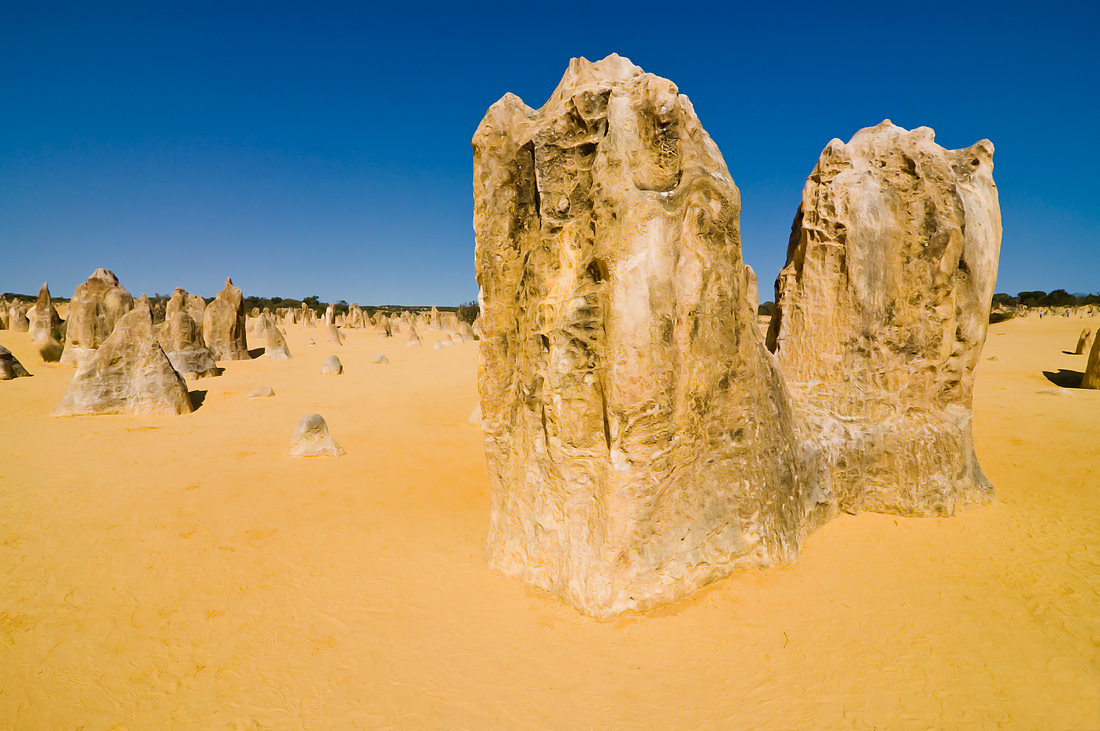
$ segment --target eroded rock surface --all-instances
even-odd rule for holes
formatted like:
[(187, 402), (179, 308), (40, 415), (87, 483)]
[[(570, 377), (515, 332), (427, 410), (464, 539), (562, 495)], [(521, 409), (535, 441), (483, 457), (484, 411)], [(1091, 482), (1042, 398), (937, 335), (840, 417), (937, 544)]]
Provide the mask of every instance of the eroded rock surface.
[(192, 406), (184, 380), (175, 370), (158, 342), (148, 302), (143, 297), (138, 305), (118, 321), (112, 333), (78, 369), (64, 395), (51, 415), (58, 416), (115, 414), (171, 415), (191, 413)]
[(1080, 355), (1088, 354), (1090, 350), (1093, 338), (1093, 331), (1087, 328), (1081, 331), (1074, 353)]
[(338, 357), (334, 355), (330, 355), (322, 364), (320, 373), (323, 375), (339, 375), (343, 374), (343, 369), (342, 364)]
[(971, 439), (971, 407), (974, 373), (984, 343), (997, 268), (1001, 231), (997, 190), (992, 178), (993, 144), (985, 139), (966, 149), (950, 151), (938, 146), (929, 127), (908, 131), (887, 122), (858, 131), (847, 144), (835, 139), (827, 145), (806, 183), (801, 204), (793, 226), (786, 265), (776, 281), (775, 311), (768, 331), (768, 345), (775, 353), (791, 390), (824, 435), (823, 448), (833, 451), (837, 459), (832, 485), (842, 509), (883, 511), (911, 515), (942, 515), (991, 498), (991, 488), (978, 463)]
[(79, 366), (88, 358), (110, 337), (116, 324), (122, 317), (133, 309), (134, 301), (129, 292), (121, 286), (117, 277), (109, 270), (101, 268), (95, 271), (86, 282), (77, 287), (69, 306), (66, 331), (66, 340), (61, 359), (61, 363), (72, 366)]
[[(756, 277), (740, 258), (740, 197), (720, 154), (678, 88), (614, 55), (597, 63), (575, 59), (547, 104), (535, 111), (510, 93), (490, 108), (474, 137), (476, 263), (482, 311), (479, 318), (481, 411), (493, 495), (488, 546), (491, 565), (558, 595), (584, 612), (602, 617), (668, 602), (736, 569), (792, 561), (806, 535), (842, 508), (943, 515), (991, 496), (970, 441), (970, 393), (987, 323), (999, 249), (1000, 223), (988, 141), (953, 153), (934, 145), (930, 129), (907, 132), (887, 123), (858, 133), (850, 144), (830, 143), (807, 185), (779, 289), (782, 304), (769, 333), (773, 356), (757, 323)], [(454, 332), (458, 323), (433, 310), (429, 327)]]
[[(601, 617), (664, 603), (739, 568), (783, 562), (794, 558), (806, 529), (827, 515), (814, 490), (815, 456), (797, 422), (780, 374), (757, 329), (740, 250), (740, 197), (719, 151), (676, 86), (614, 55), (597, 63), (575, 59), (548, 103), (534, 111), (510, 93), (491, 107), (474, 136), (475, 260), (481, 292), (481, 408), (493, 497), (488, 547), (491, 565), (560, 596), (584, 612)], [(431, 327), (457, 325), (433, 311)]]
[(47, 283), (43, 283), (40, 289), (39, 297), (32, 311), (33, 316), (29, 318), (29, 331), (31, 335), (32, 342), (39, 344), (45, 344), (57, 341), (53, 333), (61, 326), (62, 321), (53, 305)]
[(1100, 337), (1096, 337), (1093, 342), (1091, 347), (1081, 385), (1082, 388), (1093, 389), (1100, 389)]
[(225, 287), (205, 309), (203, 316), (203, 335), (207, 345), (217, 361), (250, 360), (250, 356), (247, 348), (246, 321), (242, 290), (233, 285), (231, 278), (227, 278)]
[(172, 307), (170, 302), (167, 311), (166, 320), (159, 328), (159, 341), (174, 369), (184, 378), (193, 379), (216, 376), (220, 374), (212, 351), (206, 346), (201, 325), (192, 318), (192, 310)]

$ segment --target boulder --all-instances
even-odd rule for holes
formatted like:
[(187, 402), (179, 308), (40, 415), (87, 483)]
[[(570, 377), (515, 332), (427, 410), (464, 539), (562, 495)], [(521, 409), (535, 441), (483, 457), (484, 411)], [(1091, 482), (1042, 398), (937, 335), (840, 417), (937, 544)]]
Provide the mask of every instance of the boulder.
[(826, 146), (806, 183), (792, 230), (786, 264), (776, 282), (775, 310), (768, 331), (768, 347), (775, 353), (789, 388), (821, 430), (843, 435), (839, 442), (826, 440), (825, 448), (839, 451), (831, 487), (844, 511), (870, 510), (916, 516), (949, 515), (966, 506), (989, 502), (993, 492), (975, 456), (971, 431), (974, 373), (986, 336), (1000, 247), (1001, 225), (997, 190), (992, 177), (993, 144), (985, 139), (964, 150), (947, 150), (935, 143), (933, 130), (923, 127), (908, 131), (887, 122), (858, 131), (847, 144), (835, 139)]
[(47, 283), (43, 283), (35, 306), (33, 310), (33, 317), (29, 319), (29, 330), (32, 342), (38, 344), (47, 344), (56, 341), (55, 330), (59, 328), (62, 321), (53, 305)]
[(343, 369), (342, 364), (336, 355), (330, 355), (323, 363), (321, 367), (321, 375), (339, 375), (343, 374)]
[(122, 317), (133, 309), (134, 301), (129, 292), (121, 286), (117, 277), (109, 270), (101, 268), (95, 271), (86, 282), (78, 286), (70, 303), (66, 325), (66, 342), (61, 358), (61, 364), (80, 367), (110, 337), (116, 324)]
[(385, 354), (379, 354), (372, 359), (372, 363), (379, 364), (389, 364), (389, 360)]
[(739, 194), (717, 147), (703, 129), (689, 101), (670, 83), (615, 55), (596, 63), (575, 59), (549, 101), (536, 111), (510, 93), (491, 107), (474, 136), (475, 264), (481, 292), (480, 389), (487, 460), (492, 492), (488, 551), (491, 565), (561, 597), (582, 611), (601, 618), (670, 601), (737, 569), (793, 560), (805, 532), (828, 517), (830, 507), (815, 489), (816, 456), (796, 418), (778, 369), (757, 331), (740, 249)]
[(205, 309), (203, 320), (203, 335), (207, 345), (213, 353), (217, 361), (249, 360), (251, 357), (248, 352), (246, 330), (246, 319), (242, 291), (227, 277), (225, 287)]
[(5, 347), (0, 344), (0, 380), (10, 380), (21, 377), (28, 377), (32, 375), (27, 371), (13, 354)]
[(173, 368), (186, 379), (196, 379), (220, 375), (221, 370), (217, 366), (212, 351), (206, 346), (201, 325), (192, 318), (189, 310), (179, 307), (173, 308), (170, 301), (167, 311), (166, 319), (159, 329), (158, 340)]
[(346, 453), (335, 440), (330, 436), (327, 424), (323, 417), (318, 414), (310, 414), (300, 420), (296, 427), (292, 436), (290, 454), (295, 457), (342, 456)]
[(192, 406), (184, 380), (174, 369), (158, 342), (148, 302), (143, 298), (134, 309), (119, 319), (111, 335), (78, 368), (64, 395), (51, 415), (58, 416), (115, 414), (172, 415), (191, 413)]
[(273, 397), (275, 394), (271, 387), (260, 387), (250, 392), (247, 398), (249, 399)]

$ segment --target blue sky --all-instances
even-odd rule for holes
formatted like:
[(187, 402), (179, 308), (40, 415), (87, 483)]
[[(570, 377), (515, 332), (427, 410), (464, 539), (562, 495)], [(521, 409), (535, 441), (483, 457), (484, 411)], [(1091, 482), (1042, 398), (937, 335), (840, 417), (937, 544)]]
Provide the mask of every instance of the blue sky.
[(66, 296), (98, 266), (112, 268), (135, 295), (183, 288), (211, 297), (229, 275), (249, 294), (369, 303), (457, 304), (476, 297), (473, 263), (471, 136), (488, 106), (509, 90), (537, 108), (547, 99), (572, 57), (600, 58), (617, 51), (648, 71), (672, 80), (689, 96), (742, 192), (743, 257), (757, 271), (765, 299), (781, 265), (804, 181), (826, 143), (888, 118), (904, 127), (931, 126), (944, 147), (965, 147), (984, 137), (993, 140), (1004, 230), (998, 291), (1045, 290), (1100, 291), (1100, 148), (1096, 138), (1100, 110), (1100, 3), (900, 3), (868, 3), (438, 3), (87, 3), (9, 2), (0, 4), (0, 291), (34, 292), (46, 278), (56, 294)]

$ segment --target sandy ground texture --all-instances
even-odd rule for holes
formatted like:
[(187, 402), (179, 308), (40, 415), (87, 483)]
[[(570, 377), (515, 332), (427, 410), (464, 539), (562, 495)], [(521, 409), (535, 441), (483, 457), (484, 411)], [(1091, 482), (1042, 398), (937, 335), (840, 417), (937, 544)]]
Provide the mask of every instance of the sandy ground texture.
[[(490, 506), (480, 432), (465, 423), (476, 401), (477, 345), (432, 349), (439, 333), (426, 333), (422, 350), (364, 331), (347, 331), (344, 347), (325, 346), (321, 329), (289, 328), (293, 360), (228, 363), (222, 377), (190, 382), (202, 405), (188, 417), (48, 417), (74, 370), (40, 361), (26, 333), (0, 332), (0, 338), (35, 376), (0, 383), (0, 729), (1098, 729), (1100, 718), (1100, 392), (1068, 388), (1086, 357), (1072, 355), (1083, 320), (1034, 317), (991, 326), (978, 377), (975, 424), (979, 458), (997, 490), (997, 503), (950, 519), (909, 519), (880, 515), (842, 516), (811, 537), (796, 565), (734, 575), (669, 608), (601, 623), (487, 569), (483, 555)], [(322, 413), (347, 457), (305, 461), (286, 456), (295, 422), (310, 412)], [(320, 376), (321, 361), (335, 351), (346, 367), (343, 376)], [(261, 385), (274, 388), (274, 398), (247, 400)], [(390, 357), (388, 366), (370, 363), (379, 352)]]

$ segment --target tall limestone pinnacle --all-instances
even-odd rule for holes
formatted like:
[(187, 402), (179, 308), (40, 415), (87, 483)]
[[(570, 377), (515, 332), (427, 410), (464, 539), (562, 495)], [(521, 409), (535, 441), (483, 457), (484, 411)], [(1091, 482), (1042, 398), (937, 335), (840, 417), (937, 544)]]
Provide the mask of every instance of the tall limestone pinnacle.
[(808, 407), (822, 409), (816, 421), (838, 418), (848, 432), (834, 480), (841, 507), (918, 515), (951, 514), (959, 507), (988, 501), (992, 491), (978, 464), (971, 441), (971, 405), (974, 374), (985, 338), (998, 263), (1001, 229), (997, 190), (992, 178), (993, 144), (985, 139), (966, 149), (949, 151), (935, 143), (932, 129), (905, 130), (887, 121), (856, 133), (847, 144), (835, 139), (827, 145), (807, 181), (792, 230), (787, 263), (776, 281), (776, 307), (767, 338), (796, 398)]
[[(806, 188), (856, 168), (845, 188), (854, 207), (884, 227), (859, 229), (838, 244), (849, 264), (808, 277), (784, 270), (782, 319), (772, 326), (773, 355), (756, 325), (756, 277), (740, 258), (740, 195), (715, 144), (675, 85), (613, 55), (597, 63), (575, 58), (548, 102), (536, 111), (509, 93), (490, 108), (474, 136), (475, 258), (481, 303), (479, 388), (492, 500), (488, 549), (492, 566), (555, 594), (597, 618), (664, 604), (737, 569), (794, 560), (805, 536), (843, 508), (941, 515), (989, 496), (969, 443), (969, 395), (988, 316), (1000, 231), (988, 142), (951, 154), (932, 144), (930, 129), (908, 133), (889, 125), (861, 131), (848, 147), (831, 143)], [(792, 263), (802, 250), (812, 262), (795, 268), (807, 273), (835, 251), (816, 249), (815, 221), (834, 212), (808, 192), (792, 238)], [(815, 312), (827, 333), (820, 344), (812, 340)], [(845, 358), (854, 366), (847, 387), (842, 374)], [(830, 275), (863, 271), (858, 281)], [(893, 447), (911, 450), (895, 458), (886, 453)], [(911, 166), (921, 181), (904, 178)]]
[(688, 99), (670, 81), (645, 73), (622, 57), (613, 56), (596, 63), (574, 59), (548, 104), (534, 111), (510, 93), (490, 108), (474, 137), (476, 264), (482, 302), (480, 387), (486, 448), (493, 493), (489, 543), (491, 564), (561, 597), (583, 611), (600, 617), (667, 602), (736, 569), (792, 560), (807, 527), (824, 520), (828, 510), (812, 489), (816, 464), (776, 366), (756, 327), (749, 274), (740, 257), (740, 195), (717, 148), (700, 124)]

